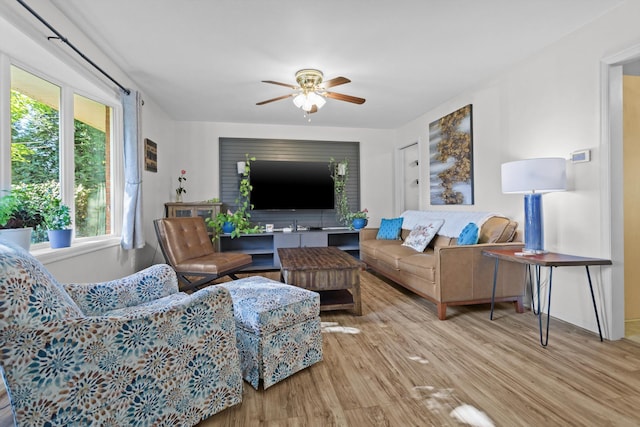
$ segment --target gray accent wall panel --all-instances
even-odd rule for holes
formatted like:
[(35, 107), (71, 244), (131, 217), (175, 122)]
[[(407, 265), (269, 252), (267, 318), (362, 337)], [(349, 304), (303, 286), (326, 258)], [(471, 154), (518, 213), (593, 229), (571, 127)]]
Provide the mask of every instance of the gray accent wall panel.
[[(351, 212), (360, 209), (360, 159), (359, 142), (351, 141), (326, 141), (242, 138), (228, 138), (222, 137), (219, 141), (219, 148), (220, 197), (224, 209), (234, 210), (241, 176), (237, 172), (236, 162), (245, 160), (245, 153), (259, 160), (279, 160), (327, 162), (327, 175), (329, 171), (328, 165), (331, 157), (339, 161), (347, 159), (349, 163), (349, 179), (347, 185), (347, 194)], [(319, 227), (331, 227), (343, 225), (337, 222), (335, 210), (299, 210), (295, 211), (251, 211), (251, 221), (256, 224), (263, 225), (270, 222), (277, 228), (293, 225), (294, 221), (300, 226)]]

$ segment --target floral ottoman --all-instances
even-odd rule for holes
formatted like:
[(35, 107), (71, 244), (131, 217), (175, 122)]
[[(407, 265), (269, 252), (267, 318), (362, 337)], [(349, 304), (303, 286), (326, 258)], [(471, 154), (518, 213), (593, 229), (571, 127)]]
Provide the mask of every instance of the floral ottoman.
[(261, 378), (265, 389), (297, 372), (322, 360), (322, 341), (319, 312), (319, 294), (315, 292), (271, 280), (263, 277), (255, 276), (224, 283), (220, 285), (228, 289), (231, 295), (236, 323), (237, 346), (240, 354), (242, 374), (244, 379), (257, 389)]

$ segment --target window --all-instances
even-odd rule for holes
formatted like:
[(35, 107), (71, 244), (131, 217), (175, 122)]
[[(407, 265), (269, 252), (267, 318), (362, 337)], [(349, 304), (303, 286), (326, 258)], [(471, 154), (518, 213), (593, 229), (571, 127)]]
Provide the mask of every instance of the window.
[(100, 236), (111, 232), (110, 219), (110, 195), (111, 191), (110, 178), (110, 145), (111, 109), (105, 105), (76, 94), (74, 98), (74, 142), (75, 188), (74, 192), (75, 208), (75, 221), (76, 237)]
[[(112, 209), (111, 159), (112, 107), (75, 93), (72, 94), (72, 102), (63, 102), (65, 93), (72, 93), (70, 88), (57, 85), (15, 66), (11, 66), (11, 191), (27, 192), (34, 205), (39, 206), (45, 204), (48, 197), (61, 197), (64, 203), (71, 207), (76, 238), (108, 235), (112, 233), (111, 217)], [(35, 229), (33, 235), (33, 243), (48, 241), (45, 229)], [(65, 129), (63, 116), (71, 113), (73, 109), (73, 129)], [(69, 104), (68, 112), (63, 108)]]
[[(60, 87), (18, 68), (11, 66), (11, 176), (12, 190), (29, 194), (29, 200), (35, 208), (39, 208), (47, 192), (60, 195), (60, 164), (59, 160), (60, 110), (61, 91)], [(46, 230), (35, 228), (31, 239), (36, 243), (46, 241)]]

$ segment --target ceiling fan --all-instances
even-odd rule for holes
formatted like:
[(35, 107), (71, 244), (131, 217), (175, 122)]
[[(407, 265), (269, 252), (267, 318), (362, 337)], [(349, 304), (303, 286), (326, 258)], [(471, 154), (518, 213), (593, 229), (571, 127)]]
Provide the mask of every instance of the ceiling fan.
[(327, 91), (326, 89), (351, 82), (346, 77), (338, 77), (325, 81), (323, 74), (320, 70), (314, 69), (303, 69), (296, 72), (295, 77), (298, 85), (284, 83), (268, 80), (262, 82), (288, 87), (296, 91), (296, 92), (259, 102), (255, 105), (263, 105), (272, 102), (292, 97), (295, 105), (307, 113), (316, 113), (326, 102), (325, 98), (330, 98), (362, 105), (366, 99), (353, 96)]

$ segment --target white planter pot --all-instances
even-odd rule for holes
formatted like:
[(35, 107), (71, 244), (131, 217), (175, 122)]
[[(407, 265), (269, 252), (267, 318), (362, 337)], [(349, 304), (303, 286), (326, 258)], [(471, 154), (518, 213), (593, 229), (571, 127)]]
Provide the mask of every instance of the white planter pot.
[(29, 252), (31, 241), (32, 227), (25, 227), (27, 228), (7, 229), (0, 229), (0, 238), (14, 243), (22, 247)]

